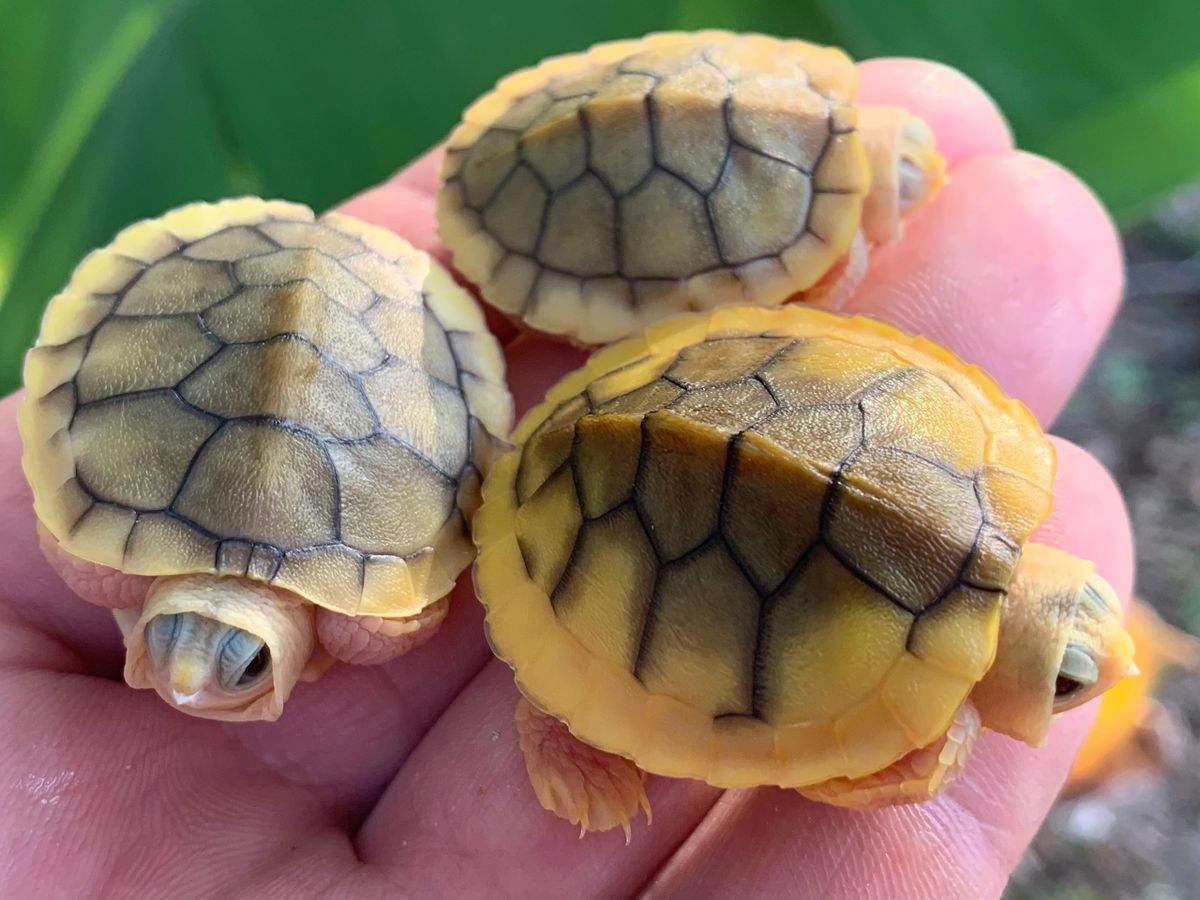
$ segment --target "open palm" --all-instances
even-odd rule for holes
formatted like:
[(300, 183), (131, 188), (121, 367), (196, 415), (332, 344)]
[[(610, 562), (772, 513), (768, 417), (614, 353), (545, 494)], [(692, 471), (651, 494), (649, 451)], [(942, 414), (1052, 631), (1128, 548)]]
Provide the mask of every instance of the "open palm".
[[(121, 682), (122, 648), (110, 616), (71, 595), (38, 553), (30, 496), (20, 471), (15, 396), (0, 402), (0, 820), (0, 896), (514, 896), (938, 896), (997, 896), (1052, 800), (1091, 717), (1086, 708), (1057, 722), (1050, 745), (1037, 752), (995, 734), (985, 734), (964, 777), (934, 803), (856, 813), (813, 804), (787, 790), (721, 791), (696, 782), (647, 779), (654, 824), (636, 823), (631, 847), (617, 830), (579, 840), (573, 827), (540, 809), (528, 784), (511, 722), (516, 693), (510, 672), (492, 658), (484, 641), (481, 610), (464, 576), (443, 629), (431, 643), (391, 664), (370, 668), (336, 667), (315, 685), (300, 685), (277, 724), (228, 724), (189, 718)], [(1071, 176), (1043, 160), (1013, 151), (1004, 122), (978, 88), (950, 69), (914, 61), (880, 60), (862, 65), (863, 99), (907, 106), (930, 122), (953, 169), (950, 185), (913, 221), (901, 242), (880, 250), (850, 308), (930, 336), (984, 367), (1048, 424), (1074, 388), (1111, 318), (1122, 285), (1119, 249), (1113, 229), (1093, 197)], [(1060, 442), (1056, 513), (1036, 537), (1092, 560), (1123, 597), (1129, 593), (1132, 567), (1129, 528), (1116, 488), (1097, 462), (1076, 447)], [(444, 257), (434, 235), (433, 199), (439, 155), (435, 153), (342, 207)], [(519, 411), (583, 358), (580, 353), (499, 323)]]

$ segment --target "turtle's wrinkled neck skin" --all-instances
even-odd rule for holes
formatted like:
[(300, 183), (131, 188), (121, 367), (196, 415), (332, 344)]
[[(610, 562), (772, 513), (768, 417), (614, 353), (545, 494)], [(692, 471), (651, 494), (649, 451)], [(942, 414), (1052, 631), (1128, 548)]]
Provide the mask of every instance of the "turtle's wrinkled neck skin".
[(1134, 643), (1121, 624), (1121, 608), (1115, 592), (1094, 570), (1092, 564), (1045, 545), (1030, 541), (1024, 549), (1008, 591), (1002, 613), (996, 659), (970, 697), (980, 710), (984, 725), (1037, 747), (1043, 745), (1054, 715), (1089, 701), (1138, 669), (1133, 665)]
[(899, 236), (903, 220), (935, 195), (945, 183), (945, 160), (935, 149), (933, 133), (923, 121), (902, 108), (878, 106), (860, 107), (858, 126), (862, 135), (871, 171), (871, 187), (864, 204), (862, 226), (867, 241), (873, 244), (889, 243)]
[(193, 716), (230, 720), (273, 720), (279, 717), (288, 695), (312, 659), (316, 645), (312, 606), (294, 595), (248, 579), (202, 575), (163, 577), (154, 583), (136, 620), (123, 622), (127, 651), (125, 674), (130, 686), (154, 689), (164, 701)]

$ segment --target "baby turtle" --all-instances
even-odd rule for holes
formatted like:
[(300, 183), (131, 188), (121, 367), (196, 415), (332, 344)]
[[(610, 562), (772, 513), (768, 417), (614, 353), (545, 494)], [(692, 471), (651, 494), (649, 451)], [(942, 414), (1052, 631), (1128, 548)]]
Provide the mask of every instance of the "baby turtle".
[(66, 289), (49, 303), (37, 343), (27, 356), (20, 428), (44, 553), (69, 586), (84, 599), (115, 610), (127, 644), (125, 679), (193, 715), (223, 719), (276, 719), (297, 679), (317, 677), (333, 658), (364, 664), (389, 660), (431, 637), (447, 611), (445, 596), (474, 554), (466, 524), (478, 504), (480, 478), (512, 420), (501, 355), (474, 301), (431, 258), (389, 232), (342, 215), (315, 216), (303, 205), (248, 198), (181, 207), (157, 220), (137, 223), (81, 262)]
[(941, 347), (871, 320), (793, 306), (773, 310), (742, 308), (677, 318), (599, 353), (553, 388), (515, 431), (516, 449), (499, 458), (485, 482), (473, 533), (479, 550), (475, 573), (492, 647), (513, 669), (522, 694), (516, 724), (530, 779), (543, 805), (588, 830), (624, 825), (645, 801), (640, 770), (733, 788), (775, 784), (836, 805), (865, 807), (924, 800), (939, 793), (963, 767), (982, 726), (1040, 746), (1054, 714), (1094, 698), (1130, 672), (1133, 648), (1114, 592), (1089, 563), (1028, 539), (1052, 508), (1055, 453), (1033, 416), (982, 372)]
[(587, 52), (553, 58), (505, 78), (469, 108), (448, 141), (438, 205), (440, 236), (453, 253), (454, 265), (481, 290), (486, 301), (537, 329), (590, 345), (618, 340), (670, 314), (734, 304), (778, 305), (798, 296), (834, 304), (854, 287), (865, 268), (866, 246), (895, 239), (903, 218), (930, 199), (943, 185), (945, 168), (927, 125), (902, 108), (856, 105), (857, 69), (842, 51), (795, 40), (705, 30), (698, 33), (667, 33), (595, 46)]

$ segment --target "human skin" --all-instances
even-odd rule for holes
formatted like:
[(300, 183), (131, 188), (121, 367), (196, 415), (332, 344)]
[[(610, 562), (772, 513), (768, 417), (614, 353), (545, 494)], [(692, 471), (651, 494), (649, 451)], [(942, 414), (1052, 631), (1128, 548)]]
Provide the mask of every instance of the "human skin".
[[(483, 637), (482, 612), (464, 575), (439, 635), (406, 657), (375, 667), (337, 666), (314, 685), (300, 685), (277, 723), (233, 724), (191, 719), (121, 681), (122, 648), (110, 615), (73, 596), (41, 559), (15, 425), (18, 395), (0, 401), (0, 783), (0, 896), (511, 897), (996, 897), (1054, 799), (1095, 711), (1094, 703), (1060, 717), (1045, 748), (1035, 750), (993, 733), (983, 735), (963, 776), (942, 796), (926, 804), (866, 812), (824, 807), (785, 790), (722, 791), (697, 782), (648, 777), (653, 824), (637, 819), (628, 848), (619, 829), (578, 839), (576, 828), (539, 808), (526, 777), (511, 718), (517, 695), (510, 671), (492, 658)], [(1041, 158), (1013, 151), (1008, 129), (990, 101), (966, 78), (942, 66), (909, 60), (875, 60), (861, 65), (863, 101), (905, 105), (929, 121), (951, 166), (951, 181), (896, 244), (875, 250), (869, 275), (847, 308), (932, 337), (988, 371), (1047, 425), (1062, 407), (1094, 352), (1115, 310), (1123, 280), (1117, 236), (1099, 204), (1073, 176)], [(1084, 450), (1059, 440), (1055, 512), (1034, 537), (1092, 560), (1122, 598), (1131, 592), (1132, 557), (1128, 518), (1111, 477)], [(340, 207), (447, 258), (435, 237), (437, 152)], [(519, 410), (526, 409), (583, 355), (497, 321)]]

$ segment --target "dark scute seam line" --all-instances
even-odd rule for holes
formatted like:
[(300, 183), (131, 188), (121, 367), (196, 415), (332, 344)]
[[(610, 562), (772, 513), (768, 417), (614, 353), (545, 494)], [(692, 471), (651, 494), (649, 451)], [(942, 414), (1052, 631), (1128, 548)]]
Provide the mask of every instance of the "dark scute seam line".
[(646, 425), (649, 414), (645, 414), (640, 423), (641, 438), (639, 446), (639, 454), (633, 482), (634, 486), (633, 507), (656, 561), (656, 566), (649, 598), (645, 605), (640, 626), (636, 632), (639, 636), (632, 674), (636, 679), (641, 680), (639, 675), (648, 643), (648, 637), (653, 628), (658, 600), (659, 586), (664, 565), (664, 561), (654, 540), (652, 527), (643, 514), (639, 500), (641, 492), (640, 488), (649, 439)]
[[(906, 650), (916, 656), (912, 648), (912, 643), (916, 622), (927, 613), (937, 608), (963, 584), (966, 574), (978, 551), (981, 535), (987, 523), (983, 510), (983, 501), (977, 479), (973, 480), (972, 485), (979, 508), (979, 520), (971, 543), (958, 570), (949, 583), (931, 602), (915, 614), (915, 620), (906, 638)], [(994, 588), (991, 592), (997, 592)]]

